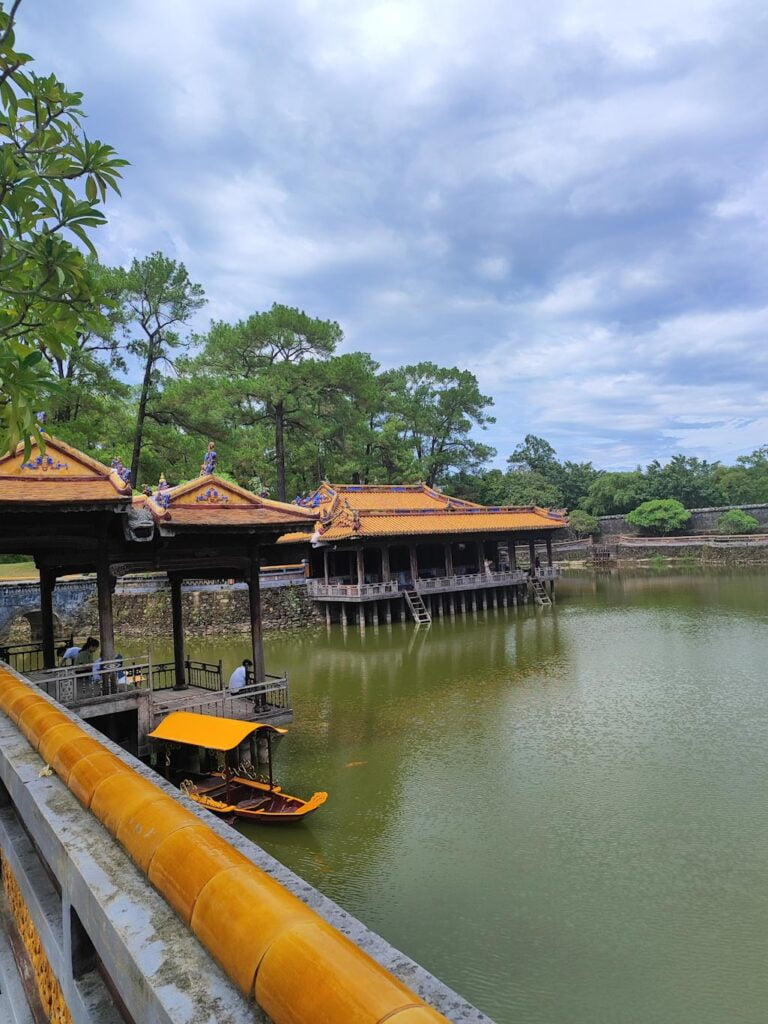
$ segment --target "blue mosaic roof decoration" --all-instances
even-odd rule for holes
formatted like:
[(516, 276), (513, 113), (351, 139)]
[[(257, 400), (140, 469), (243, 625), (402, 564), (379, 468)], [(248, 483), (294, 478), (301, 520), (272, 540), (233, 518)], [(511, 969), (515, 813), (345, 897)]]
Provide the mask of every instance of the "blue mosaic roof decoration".
[(197, 495), (196, 502), (212, 504), (225, 504), (229, 502), (229, 498), (227, 495), (223, 494), (214, 487), (210, 487), (201, 494)]
[(35, 459), (22, 463), (21, 469), (33, 470), (37, 470), (45, 472), (53, 472), (70, 468), (67, 463), (55, 461), (50, 455), (44, 455), (40, 454)]
[(131, 480), (131, 472), (129, 468), (125, 467), (122, 461), (119, 457), (112, 458), (111, 467), (124, 483), (130, 484)]

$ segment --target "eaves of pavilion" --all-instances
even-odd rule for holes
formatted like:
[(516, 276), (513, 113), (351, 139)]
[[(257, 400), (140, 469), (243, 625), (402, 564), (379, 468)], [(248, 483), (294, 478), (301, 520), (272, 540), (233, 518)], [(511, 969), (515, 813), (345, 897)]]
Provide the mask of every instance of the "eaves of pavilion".
[(15, 452), (0, 458), (0, 553), (31, 553), (40, 571), (42, 633), (46, 665), (54, 665), (52, 595), (57, 577), (71, 573), (96, 571), (102, 658), (113, 658), (112, 593), (117, 577), (135, 571), (165, 571), (169, 576), (171, 587), (177, 684), (184, 685), (183, 632), (181, 617), (181, 581), (186, 577), (234, 578), (248, 581), (250, 595), (255, 678), (264, 679), (259, 590), (259, 546), (274, 543), (285, 530), (312, 527), (318, 515), (314, 510), (264, 499), (210, 472), (174, 488), (167, 487), (150, 496), (133, 497), (120, 463), (110, 468), (56, 438), (45, 435), (44, 453), (35, 442), (28, 457), (21, 444)]

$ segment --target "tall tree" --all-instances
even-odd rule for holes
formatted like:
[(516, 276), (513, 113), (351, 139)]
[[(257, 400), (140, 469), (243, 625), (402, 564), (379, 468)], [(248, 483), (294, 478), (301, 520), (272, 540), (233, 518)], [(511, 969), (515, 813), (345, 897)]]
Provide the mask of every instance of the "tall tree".
[(118, 282), (122, 292), (122, 303), (128, 327), (137, 329), (128, 344), (129, 351), (141, 360), (143, 367), (131, 461), (131, 479), (135, 487), (139, 483), (144, 428), (150, 399), (156, 394), (160, 365), (172, 363), (171, 352), (182, 344), (177, 329), (188, 324), (190, 317), (206, 303), (203, 287), (191, 281), (184, 265), (156, 252), (141, 260), (134, 259), (128, 270), (118, 271)]
[(81, 128), (81, 93), (71, 92), (53, 75), (39, 76), (28, 69), (32, 57), (15, 49), (14, 19), (20, 3), (16, 0), (8, 12), (0, 2), (0, 455), (23, 439), (40, 435), (33, 415), (55, 390), (55, 382), (41, 349), (59, 359), (77, 347), (78, 333), (98, 321), (96, 288), (82, 251), (70, 240), (71, 236), (93, 252), (89, 231), (106, 222), (102, 207), (108, 191), (118, 192), (119, 169), (126, 164), (109, 145), (87, 139)]
[(292, 429), (298, 431), (307, 430), (308, 419), (312, 419), (312, 404), (318, 400), (318, 387), (331, 382), (323, 365), (333, 354), (343, 335), (338, 323), (314, 318), (298, 309), (274, 303), (269, 311), (254, 314), (245, 321), (232, 325), (221, 323), (214, 324), (204, 342), (204, 348), (197, 365), (205, 364), (211, 374), (232, 378), (231, 396), (239, 411), (241, 422), (249, 426), (266, 420), (273, 428), (277, 495), (280, 500), (287, 500), (287, 476), (286, 433)]
[(481, 394), (476, 378), (470, 371), (441, 367), (431, 362), (422, 362), (382, 373), (386, 405), (400, 439), (413, 455), (415, 468), (421, 478), (431, 485), (450, 470), (470, 470), (479, 468), (495, 454), (494, 449), (475, 440), (471, 435), (473, 428), (485, 429), (486, 425), (496, 420), (485, 411), (494, 403), (491, 397)]

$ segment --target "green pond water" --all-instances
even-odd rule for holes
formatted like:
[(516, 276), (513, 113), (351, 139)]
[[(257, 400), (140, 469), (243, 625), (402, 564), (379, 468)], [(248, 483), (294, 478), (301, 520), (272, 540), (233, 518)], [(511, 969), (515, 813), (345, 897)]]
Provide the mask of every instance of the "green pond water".
[[(242, 828), (248, 836), (503, 1024), (765, 1024), (768, 1010), (768, 575), (748, 573), (619, 573), (563, 580), (554, 609), (523, 608), (436, 621), (428, 631), (405, 626), (323, 631), (267, 639), (267, 671), (288, 671), (296, 722), (279, 750), (277, 777), (288, 791), (307, 796), (316, 789), (329, 790), (329, 802), (296, 829)], [(234, 666), (248, 653), (245, 638), (189, 642), (190, 654)]]

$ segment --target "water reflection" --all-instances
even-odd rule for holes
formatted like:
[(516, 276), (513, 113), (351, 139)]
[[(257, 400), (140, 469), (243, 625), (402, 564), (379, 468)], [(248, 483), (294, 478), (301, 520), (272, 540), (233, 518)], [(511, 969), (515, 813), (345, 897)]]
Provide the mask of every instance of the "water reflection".
[[(267, 666), (290, 674), (296, 722), (279, 754), (279, 780), (300, 794), (327, 787), (330, 801), (305, 827), (283, 831), (250, 828), (253, 839), (435, 972), (500, 1022), (641, 1024), (763, 1022), (768, 992), (763, 963), (768, 941), (768, 808), (764, 797), (767, 699), (765, 676), (767, 575), (758, 573), (622, 573), (564, 581), (553, 610), (522, 608), (436, 621), (428, 631), (397, 625), (269, 638)], [(190, 655), (235, 666), (248, 650), (245, 639), (190, 643)]]

